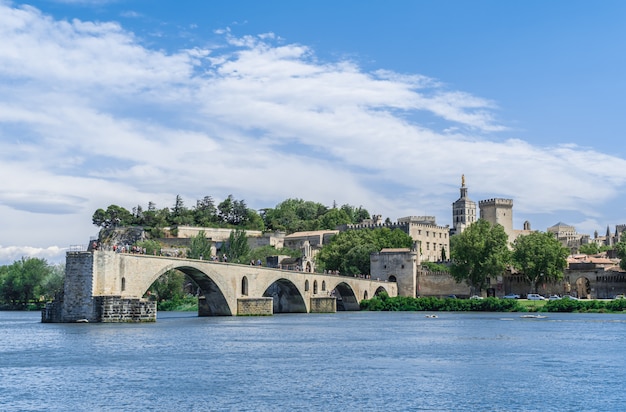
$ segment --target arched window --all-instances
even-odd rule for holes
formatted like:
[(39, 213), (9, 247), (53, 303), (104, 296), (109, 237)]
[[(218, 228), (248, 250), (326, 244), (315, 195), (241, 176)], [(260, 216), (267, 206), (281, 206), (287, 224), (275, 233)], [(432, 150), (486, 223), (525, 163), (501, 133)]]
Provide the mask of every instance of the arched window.
[(368, 298), (368, 293), (366, 290), (364, 293), (364, 299), (367, 300)]
[(318, 287), (317, 280), (315, 280), (313, 284), (313, 294), (317, 294)]
[(126, 287), (126, 282), (125, 277), (122, 277), (121, 282), (121, 291), (125, 291)]
[(389, 276), (389, 282), (397, 282), (397, 280), (395, 276), (394, 275), (390, 275), (392, 276)]
[(325, 291), (326, 290), (326, 286), (325, 281), (322, 281), (322, 291)]
[(305, 291), (309, 291), (309, 280), (305, 280)]
[(248, 280), (246, 276), (245, 275), (242, 279), (241, 289), (241, 293), (243, 296), (247, 296), (248, 294)]

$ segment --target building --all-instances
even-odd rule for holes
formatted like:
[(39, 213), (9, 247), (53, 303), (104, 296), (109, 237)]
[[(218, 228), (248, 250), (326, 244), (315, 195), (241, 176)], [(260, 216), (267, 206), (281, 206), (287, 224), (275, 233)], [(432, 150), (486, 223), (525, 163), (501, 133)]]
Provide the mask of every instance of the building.
[(350, 224), (341, 226), (339, 230), (356, 230), (381, 228), (385, 227), (391, 230), (400, 229), (409, 235), (417, 245), (417, 250), (419, 253), (420, 261), (430, 261), (434, 262), (449, 259), (449, 243), (450, 229), (449, 225), (443, 226), (436, 225), (436, 220), (434, 216), (411, 216), (400, 218), (395, 222), (387, 222), (383, 223), (379, 215), (375, 215), (373, 219), (364, 221), (358, 224)]
[(582, 234), (578, 234), (574, 226), (568, 225), (562, 222), (558, 222), (558, 223), (546, 229), (548, 233), (553, 233), (558, 240), (573, 253), (577, 253), (581, 245), (590, 243), (589, 235)]
[(284, 237), (284, 247), (296, 250), (302, 250), (302, 256), (299, 262), (300, 269), (307, 272), (315, 272), (315, 265), (314, 258), (322, 247), (324, 245), (328, 243), (332, 237), (339, 233), (339, 230), (319, 230), (317, 231), (296, 232)]
[(450, 232), (451, 235), (462, 233), (468, 225), (474, 223), (477, 219), (477, 211), (476, 202), (473, 201), (467, 196), (468, 190), (465, 184), (465, 176), (462, 174), (462, 184), (460, 190), (460, 198), (452, 204), (452, 228)]

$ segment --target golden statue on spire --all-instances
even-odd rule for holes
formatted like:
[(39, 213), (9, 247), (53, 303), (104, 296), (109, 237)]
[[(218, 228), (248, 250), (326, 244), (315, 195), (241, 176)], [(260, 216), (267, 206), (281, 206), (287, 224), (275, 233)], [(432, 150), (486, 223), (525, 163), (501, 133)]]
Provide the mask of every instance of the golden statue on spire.
[(463, 173), (462, 176), (462, 187), (465, 187), (465, 177)]

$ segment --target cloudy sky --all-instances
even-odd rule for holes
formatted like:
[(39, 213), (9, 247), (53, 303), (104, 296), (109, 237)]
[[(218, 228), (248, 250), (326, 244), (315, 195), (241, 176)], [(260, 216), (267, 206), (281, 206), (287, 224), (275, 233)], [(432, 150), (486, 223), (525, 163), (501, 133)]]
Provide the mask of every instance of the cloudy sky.
[(497, 197), (514, 198), (514, 224), (518, 229), (526, 219), (540, 231), (560, 221), (576, 226), (579, 233), (605, 232), (607, 227), (626, 222), (626, 158), (624, 100), (626, 93), (626, 2), (620, 1), (368, 1), (236, 1), (221, 2), (134, 0), (0, 1), (0, 265), (29, 255), (62, 262), (67, 247), (86, 244), (98, 229), (90, 223), (94, 210), (114, 204), (129, 208), (154, 202), (159, 208), (172, 206), (179, 193), (189, 208), (208, 194), (218, 202), (231, 194), (256, 209), (271, 207), (288, 198), (360, 206), (394, 220), (407, 215), (435, 215), (439, 225), (451, 225), (451, 205), (458, 197), (463, 173), (473, 201)]

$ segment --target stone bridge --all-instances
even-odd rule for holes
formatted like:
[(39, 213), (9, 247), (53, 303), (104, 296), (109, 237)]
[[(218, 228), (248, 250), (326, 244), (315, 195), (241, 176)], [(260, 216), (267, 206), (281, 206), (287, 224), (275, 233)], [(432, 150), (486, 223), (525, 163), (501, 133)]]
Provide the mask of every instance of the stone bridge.
[(398, 296), (397, 283), (325, 274), (290, 271), (263, 267), (199, 260), (112, 252), (96, 250), (85, 252), (68, 252), (66, 258), (66, 274), (63, 294), (42, 311), (42, 322), (127, 322), (156, 320), (156, 302), (143, 298), (152, 283), (165, 273), (176, 268), (194, 280), (201, 290), (198, 302), (198, 316), (269, 315), (276, 313), (326, 313), (341, 310), (359, 310), (359, 301), (384, 291), (391, 296)]

